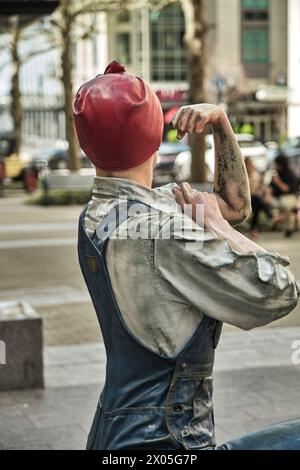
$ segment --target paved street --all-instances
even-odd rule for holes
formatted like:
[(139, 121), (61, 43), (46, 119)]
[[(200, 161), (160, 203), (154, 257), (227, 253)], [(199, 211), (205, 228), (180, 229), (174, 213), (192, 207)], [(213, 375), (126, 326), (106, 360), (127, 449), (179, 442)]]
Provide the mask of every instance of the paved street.
[[(250, 236), (255, 223), (271, 230), (276, 215), (277, 224), (272, 232), (259, 234), (257, 243), (269, 253), (288, 257), (300, 291), (300, 219), (297, 233), (292, 233), (300, 208), (300, 0), (227, 0), (131, 2), (107, 2), (68, 0), (0, 1), (0, 406), (0, 450), (84, 449), (106, 375), (107, 358), (99, 323), (89, 293), (94, 287), (103, 297), (103, 308), (110, 304), (105, 297), (107, 286), (97, 283), (98, 260), (84, 247), (83, 259), (89, 272), (89, 291), (85, 284), (78, 260), (78, 220), (83, 207), (79, 203), (87, 200), (95, 173), (118, 174), (146, 183), (153, 172), (154, 188), (173, 181), (191, 180), (192, 189), (211, 194), (215, 185), (225, 192), (228, 205), (240, 199), (246, 209), (248, 185), (251, 195), (253, 217), (236, 229)], [(227, 324), (223, 324), (214, 372), (214, 415), (217, 443), (221, 444), (274, 423), (300, 417), (300, 301), (294, 311), (280, 320), (248, 332)], [(243, 307), (253, 294), (257, 301), (251, 315), (264, 318), (267, 304), (271, 305), (269, 319), (276, 318), (281, 305), (276, 284), (287, 303), (289, 295), (284, 287), (289, 275), (278, 261), (275, 282), (272, 262), (252, 264), (249, 253), (242, 254), (243, 261), (231, 253), (235, 270), (242, 269), (243, 274), (227, 275), (230, 266), (218, 267), (224, 246), (209, 240), (214, 251), (213, 268), (228, 281), (209, 280), (210, 265), (204, 249), (196, 287), (205, 313), (214, 302), (220, 307), (209, 315), (243, 318)], [(164, 284), (172, 284), (167, 272), (165, 283), (142, 274), (142, 264), (152, 265), (156, 250), (133, 266), (118, 254), (114, 257), (119, 288), (125, 289), (136, 304), (136, 290), (150, 278), (158, 296)], [(171, 307), (172, 311), (159, 333), (166, 336), (168, 327), (175, 327), (178, 338), (184, 338), (180, 326), (185, 319), (189, 328), (195, 310), (190, 304), (180, 319), (179, 309), (185, 304), (175, 292), (172, 303), (163, 291), (163, 308)], [(121, 268), (139, 275), (135, 290), (119, 279)], [(196, 391), (191, 399), (196, 415), (205, 414), (207, 400), (198, 399)], [(174, 413), (187, 412), (184, 401), (174, 404)], [(150, 302), (133, 321), (147, 318)], [(190, 293), (188, 275), (181, 277), (180, 284)], [(147, 376), (147, 366), (140, 361), (139, 375)], [(250, 280), (253, 275), (261, 279), (256, 290)], [(176, 266), (176, 253), (172, 253), (167, 264)], [(190, 378), (184, 373), (182, 388), (188, 388)], [(107, 193), (114, 194), (113, 182), (108, 180)], [(184, 437), (193, 422), (179, 430)], [(126, 186), (120, 189), (120, 198), (126, 198)], [(178, 367), (188, 373), (189, 366), (183, 362)], [(150, 330), (154, 335), (160, 327), (153, 323)], [(113, 343), (119, 341), (114, 330), (110, 336)], [(168, 238), (167, 228), (165, 223), (161, 238)], [(130, 365), (126, 364), (129, 378), (134, 375)], [(130, 387), (131, 398), (136, 385), (136, 379)], [(177, 264), (177, 278), (183, 269)], [(116, 374), (121, 364), (114, 364)]]
[[(217, 354), (215, 378), (215, 416), (217, 441), (221, 443), (275, 422), (291, 418), (300, 417), (299, 401), (300, 387), (300, 365), (296, 366), (291, 363), (292, 344), (295, 339), (300, 339), (300, 328), (263, 329), (257, 332), (227, 332), (223, 335)], [(46, 390), (6, 392), (0, 393), (0, 449), (83, 449), (104, 378), (105, 362), (104, 349), (102, 343), (90, 343), (82, 345), (70, 346), (47, 347), (45, 351), (45, 362)]]
[[(76, 240), (77, 220), (82, 207), (38, 207), (24, 204), (24, 197), (0, 198), (0, 259), (2, 268), (0, 274), (0, 300), (25, 300), (32, 304), (44, 316), (44, 339), (46, 345), (75, 344), (98, 341), (99, 336), (98, 327), (93, 309), (77, 262)], [(259, 241), (264, 247), (271, 251), (277, 251), (290, 257), (296, 278), (300, 280), (300, 234), (287, 241), (278, 233), (264, 234)], [(300, 326), (300, 304), (294, 313), (269, 327), (290, 326)], [(235, 329), (227, 326), (226, 329)]]
[[(96, 319), (85, 288), (77, 262), (76, 243), (76, 224), (81, 207), (44, 208), (24, 205), (24, 197), (0, 198), (0, 263), (0, 300), (27, 300), (42, 314), (44, 322), (45, 363), (46, 390), (0, 393), (0, 448), (19, 448), (72, 449), (83, 448), (104, 375), (105, 365), (105, 356)], [(291, 359), (293, 341), (300, 339), (300, 306), (292, 314), (271, 326), (247, 333), (227, 326), (218, 351), (215, 381), (215, 394), (217, 435), (219, 443), (277, 420), (300, 416), (300, 365), (293, 365)], [(274, 233), (261, 236), (260, 243), (270, 251), (277, 251), (290, 257), (296, 277), (300, 280), (300, 234), (287, 241), (279, 234)]]
[(77, 222), (81, 207), (53, 207), (45, 208), (27, 205), (23, 204), (25, 198), (14, 197), (0, 199), (0, 258), (2, 267), (0, 276), (0, 300), (26, 300), (31, 304), (44, 316), (44, 345), (73, 344), (100, 340), (100, 336), (97, 321), (85, 287), (77, 260), (76, 238)]

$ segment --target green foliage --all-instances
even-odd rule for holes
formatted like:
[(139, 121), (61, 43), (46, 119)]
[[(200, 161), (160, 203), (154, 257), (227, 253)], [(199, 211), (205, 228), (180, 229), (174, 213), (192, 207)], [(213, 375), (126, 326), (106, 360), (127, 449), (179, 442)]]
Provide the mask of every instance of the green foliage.
[(43, 193), (30, 199), (28, 203), (30, 204), (46, 206), (75, 205), (86, 205), (91, 198), (91, 191), (69, 190), (52, 190), (49, 192)]

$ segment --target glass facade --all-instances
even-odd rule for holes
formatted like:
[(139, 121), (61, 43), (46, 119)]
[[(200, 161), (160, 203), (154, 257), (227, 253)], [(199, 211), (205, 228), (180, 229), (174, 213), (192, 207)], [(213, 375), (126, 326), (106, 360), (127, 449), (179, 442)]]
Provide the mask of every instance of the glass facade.
[(267, 10), (269, 6), (269, 0), (243, 0), (242, 2), (242, 6), (244, 10)]
[[(245, 65), (252, 65), (269, 64), (269, 0), (242, 0), (242, 58)], [(263, 76), (267, 69), (260, 69)]]
[(243, 43), (243, 61), (246, 63), (268, 63), (269, 59), (268, 44), (268, 28), (244, 28), (242, 37)]
[(150, 58), (151, 64), (150, 66), (151, 80), (156, 81), (185, 81), (187, 76), (187, 68), (186, 51), (183, 38), (185, 30), (184, 16), (180, 6), (175, 4), (167, 7), (159, 11), (151, 11), (149, 16), (150, 38)]
[(110, 22), (111, 40), (109, 45), (110, 51), (110, 56), (115, 58), (123, 64), (131, 67), (134, 72), (140, 74), (145, 78), (154, 82), (185, 82), (187, 78), (187, 64), (186, 49), (184, 43), (185, 24), (183, 12), (182, 12), (179, 2), (155, 11), (141, 8), (130, 12), (126, 11), (110, 15)]
[(131, 64), (131, 58), (130, 37), (130, 33), (128, 32), (121, 32), (117, 33), (116, 38), (117, 60), (121, 63), (125, 65), (127, 65)]
[(115, 59), (121, 63), (126, 66), (130, 65), (132, 61), (132, 33), (131, 16), (129, 11), (124, 10), (115, 15), (112, 15), (111, 18), (112, 23), (110, 25), (113, 31), (113, 36), (109, 45), (113, 45), (113, 49), (112, 54)]

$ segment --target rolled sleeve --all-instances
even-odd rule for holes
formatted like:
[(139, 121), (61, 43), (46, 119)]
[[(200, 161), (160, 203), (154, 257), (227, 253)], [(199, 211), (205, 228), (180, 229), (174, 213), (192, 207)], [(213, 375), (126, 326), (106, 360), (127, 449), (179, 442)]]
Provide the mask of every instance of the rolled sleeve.
[[(155, 266), (157, 274), (164, 289), (173, 292), (174, 296), (198, 309), (201, 313), (246, 330), (265, 325), (286, 315), (297, 306), (299, 291), (293, 275), (288, 267), (289, 263), (288, 259), (276, 254), (265, 252), (252, 252), (240, 254), (232, 250), (226, 241), (220, 238), (212, 232), (201, 229), (192, 229), (185, 231), (185, 237), (180, 237), (177, 233), (172, 240), (155, 240)], [(199, 239), (204, 240), (200, 248)]]

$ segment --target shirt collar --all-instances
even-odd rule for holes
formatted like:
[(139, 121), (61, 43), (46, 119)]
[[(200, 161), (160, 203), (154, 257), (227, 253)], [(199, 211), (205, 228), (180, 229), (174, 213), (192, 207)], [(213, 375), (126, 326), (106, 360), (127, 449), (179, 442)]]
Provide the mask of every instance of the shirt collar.
[(93, 194), (96, 198), (105, 199), (126, 198), (130, 200), (137, 200), (145, 202), (150, 205), (162, 208), (161, 206), (175, 207), (176, 205), (174, 196), (171, 189), (175, 186), (175, 184), (171, 184), (156, 188), (151, 189), (127, 179), (112, 177), (95, 177), (94, 180)]

